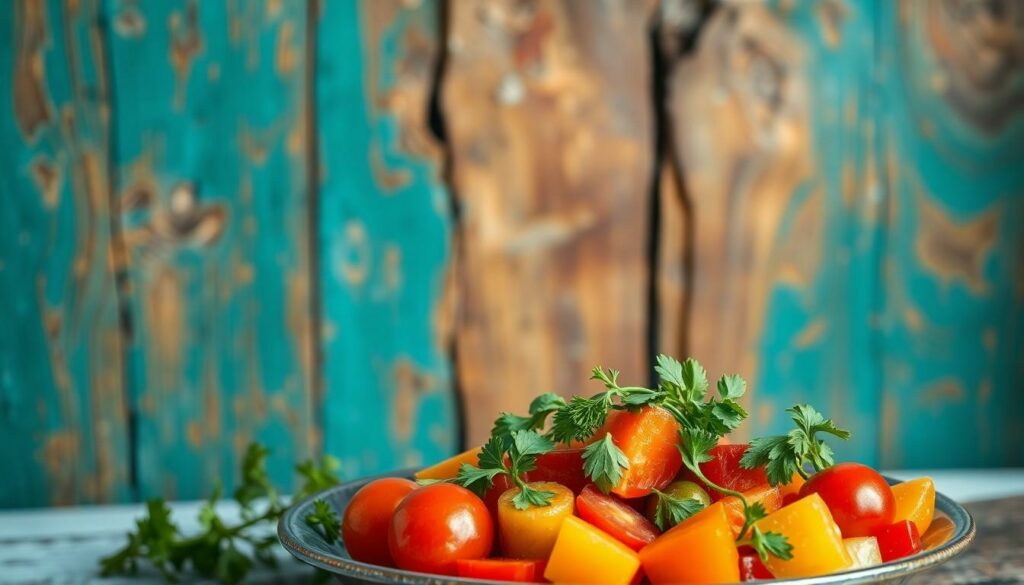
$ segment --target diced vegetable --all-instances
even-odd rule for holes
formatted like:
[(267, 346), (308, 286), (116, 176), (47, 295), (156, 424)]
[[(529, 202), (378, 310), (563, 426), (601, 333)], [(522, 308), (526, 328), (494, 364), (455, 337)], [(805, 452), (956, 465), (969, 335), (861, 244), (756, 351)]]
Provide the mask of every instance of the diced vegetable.
[(875, 537), (856, 537), (842, 540), (852, 562), (852, 568), (865, 568), (880, 564), (882, 560), (877, 540)]
[(457, 560), (457, 573), (459, 577), (473, 578), (493, 581), (535, 583), (542, 582), (544, 569), (546, 562), (542, 560), (500, 559), (478, 559), (474, 560)]
[(574, 514), (574, 498), (572, 492), (564, 486), (550, 482), (538, 482), (527, 484), (533, 489), (554, 494), (547, 506), (531, 506), (525, 509), (517, 509), (512, 501), (519, 492), (519, 488), (513, 488), (502, 494), (498, 501), (498, 525), (501, 549), (506, 557), (522, 559), (544, 559), (548, 557), (557, 538), (563, 521)]
[(411, 491), (395, 509), (388, 532), (389, 552), (396, 565), (401, 569), (455, 576), (457, 559), (484, 559), (490, 554), (493, 544), (494, 527), (485, 506), (477, 496), (467, 489), (450, 483), (437, 483)]
[[(764, 506), (766, 513), (771, 514), (782, 507), (782, 499), (778, 488), (767, 484), (742, 492), (749, 504), (760, 503)], [(734, 496), (730, 496), (719, 500), (724, 506), (735, 537), (739, 537), (739, 532), (743, 527), (745, 519), (744, 508), (740, 499)]]
[(597, 528), (576, 517), (569, 517), (563, 522), (544, 573), (546, 579), (555, 583), (570, 583), (580, 585), (630, 585), (636, 574), (640, 563), (637, 553)]
[(778, 485), (782, 499), (782, 504), (787, 505), (799, 499), (800, 490), (807, 481), (798, 473), (794, 473), (789, 483)]
[(628, 461), (628, 468), (623, 471), (620, 481), (610, 491), (626, 498), (635, 498), (647, 495), (654, 489), (660, 489), (671, 483), (683, 464), (677, 446), (679, 426), (674, 417), (663, 408), (647, 406), (633, 412), (624, 410), (613, 411), (608, 417), (604, 427), (594, 434), (595, 439), (603, 439), (606, 433), (611, 433), (614, 443), (623, 453)]
[(538, 482), (542, 481), (558, 483), (570, 489), (573, 493), (578, 495), (590, 482), (584, 473), (583, 468), (582, 448), (564, 448), (551, 451), (538, 456), (536, 462), (536, 468), (525, 473), (524, 480), (531, 482)]
[[(748, 448), (748, 444), (719, 444), (711, 449), (709, 454), (713, 459), (700, 464), (701, 472), (712, 482), (727, 489), (742, 492), (770, 485), (769, 484), (764, 468), (746, 469), (740, 466), (740, 460)], [(708, 489), (712, 502), (720, 500), (726, 496), (712, 489)]]
[(450, 458), (416, 472), (414, 476), (416, 480), (444, 480), (454, 478), (458, 473), (459, 469), (464, 462), (473, 465), (477, 465), (478, 457), (482, 447), (477, 447), (461, 453)]
[(841, 533), (824, 502), (818, 494), (814, 493), (778, 510), (755, 524), (762, 532), (773, 532), (783, 534), (792, 546), (792, 559), (784, 560), (770, 555), (764, 563), (776, 578), (818, 576), (850, 567), (851, 561), (843, 543)]
[(577, 513), (581, 518), (612, 536), (633, 550), (639, 550), (655, 539), (659, 534), (657, 527), (633, 508), (615, 496), (603, 494), (594, 485), (588, 485), (576, 499)]
[(892, 523), (895, 504), (892, 492), (887, 482), (879, 473), (867, 466), (856, 463), (840, 463), (816, 473), (801, 487), (800, 494), (805, 496), (811, 493), (818, 493), (826, 504), (844, 537), (871, 536), (876, 529)]
[(883, 562), (887, 562), (912, 555), (922, 550), (920, 536), (914, 523), (908, 520), (903, 520), (878, 529), (875, 534)]
[(920, 535), (924, 535), (931, 524), (934, 515), (935, 501), (935, 488), (933, 480), (928, 477), (922, 477), (892, 486), (891, 490), (895, 500), (895, 509), (893, 521), (908, 520), (914, 522)]
[(740, 580), (745, 582), (756, 580), (772, 579), (773, 575), (765, 566), (761, 560), (757, 552), (748, 546), (744, 546), (739, 549), (739, 564)]
[(708, 507), (668, 531), (640, 551), (640, 560), (646, 575), (653, 584), (715, 583), (734, 582), (739, 580), (739, 557), (724, 505), (719, 503)]

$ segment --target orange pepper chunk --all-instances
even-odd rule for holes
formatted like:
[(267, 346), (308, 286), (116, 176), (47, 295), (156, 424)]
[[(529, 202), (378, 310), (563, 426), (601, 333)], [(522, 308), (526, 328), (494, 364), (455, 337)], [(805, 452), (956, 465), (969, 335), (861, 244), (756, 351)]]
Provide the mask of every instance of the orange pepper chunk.
[(672, 414), (660, 407), (645, 406), (635, 411), (616, 410), (610, 413), (603, 427), (594, 434), (591, 441), (602, 440), (609, 432), (615, 444), (624, 454), (629, 464), (622, 474), (620, 480), (610, 491), (624, 498), (636, 498), (648, 495), (655, 489), (663, 488), (673, 481), (682, 466), (682, 459), (677, 447), (679, 426)]
[(460, 468), (463, 463), (474, 465), (478, 465), (478, 457), (482, 447), (478, 447), (466, 451), (419, 471), (414, 474), (415, 479), (444, 480), (456, 477)]
[(895, 501), (893, 524), (902, 520), (909, 520), (915, 524), (920, 535), (925, 535), (934, 518), (935, 500), (935, 488), (933, 480), (928, 477), (922, 477), (892, 486), (892, 491)]
[(851, 560), (842, 540), (842, 536), (826, 505), (816, 492), (779, 509), (756, 523), (762, 532), (775, 532), (786, 536), (792, 547), (793, 559), (783, 560), (770, 555), (765, 564), (776, 578), (807, 577), (827, 574), (848, 568), (851, 564)]
[(538, 491), (554, 493), (547, 506), (531, 506), (523, 510), (516, 509), (512, 501), (520, 492), (520, 488), (516, 487), (506, 491), (499, 497), (497, 508), (498, 526), (501, 550), (506, 557), (518, 559), (546, 559), (550, 555), (564, 519), (573, 516), (575, 496), (568, 488), (560, 484), (551, 482), (535, 482), (527, 484)]
[(636, 575), (640, 562), (636, 553), (606, 533), (576, 517), (570, 516), (563, 521), (553, 549), (544, 572), (544, 577), (551, 582), (578, 585), (629, 585)]
[(647, 577), (654, 585), (682, 583), (719, 583), (739, 581), (739, 557), (725, 505), (720, 500), (679, 524), (640, 550), (640, 561)]
[[(750, 505), (760, 502), (765, 508), (766, 513), (771, 514), (782, 507), (782, 498), (779, 488), (767, 485), (742, 492)], [(744, 507), (741, 500), (734, 496), (729, 496), (719, 501), (725, 506), (726, 514), (732, 528), (734, 538), (738, 537), (745, 521)]]

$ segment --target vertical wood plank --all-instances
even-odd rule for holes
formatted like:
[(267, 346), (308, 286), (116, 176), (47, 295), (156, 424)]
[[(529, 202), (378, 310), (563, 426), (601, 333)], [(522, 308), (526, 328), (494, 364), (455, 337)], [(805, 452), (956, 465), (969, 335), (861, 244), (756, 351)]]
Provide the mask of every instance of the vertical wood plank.
[(586, 393), (595, 387), (587, 379), (590, 368), (600, 363), (622, 369), (624, 380), (646, 381), (648, 374), (648, 303), (650, 186), (655, 172), (648, 27), (654, 2), (563, 2), (509, 3), (483, 0), (450, 3), (448, 63), (443, 85), (443, 105), (452, 153), (452, 177), (461, 210), (459, 232), (459, 318), (457, 322), (457, 364), (471, 444), (484, 440), (498, 411), (525, 411), (530, 398), (539, 392)]
[(185, 498), (202, 497), (219, 478), (230, 488), (240, 455), (251, 440), (259, 440), (273, 449), (268, 469), (278, 485), (290, 485), (293, 462), (308, 454), (314, 429), (311, 418), (312, 343), (309, 260), (309, 187), (307, 179), (306, 4), (301, 2), (248, 1), (226, 2), (111, 0), (112, 80), (116, 125), (114, 162), (128, 258), (125, 290), (131, 303), (134, 329), (128, 358), (134, 409), (137, 417), (136, 446), (140, 494)]
[(322, 2), (319, 16), (316, 85), (321, 156), (321, 213), (317, 227), (322, 255), (320, 274), (323, 304), (324, 410), (326, 449), (342, 458), (345, 474), (350, 477), (435, 461), (454, 452), (459, 443), (457, 410), (450, 367), (451, 313), (451, 211), (449, 194), (441, 178), (442, 151), (429, 130), (430, 95), (441, 49), (441, 0), (410, 3), (393, 0), (366, 0), (359, 2)]
[(815, 403), (854, 431), (858, 438), (839, 449), (840, 457), (876, 462), (879, 370), (870, 328), (877, 311), (878, 216), (881, 200), (872, 148), (875, 131), (871, 84), (874, 16), (871, 3), (823, 2), (725, 3), (715, 12), (701, 33), (695, 53), (676, 62), (668, 97), (678, 164), (684, 175), (694, 231), (692, 301), (687, 339), (690, 354), (703, 361), (713, 375), (737, 371), (752, 381), (749, 403), (753, 421), (745, 430), (752, 435), (781, 430), (787, 419), (781, 410), (798, 401)]
[(1024, 461), (1024, 232), (1024, 119), (1020, 106), (1024, 97), (1024, 5), (1018, 2), (881, 3), (879, 83), (885, 100), (883, 169), (891, 196), (883, 282), (882, 347), (885, 355), (882, 463), (887, 467), (1021, 465)]
[(0, 506), (62, 505), (123, 500), (130, 497), (124, 392), (122, 381), (122, 342), (115, 285), (107, 174), (109, 117), (103, 33), (99, 27), (97, 1), (68, 4), (59, 1), (17, 0), (0, 11), (0, 145), (0, 201), (0, 306), (4, 307), (0, 340), (0, 459), (5, 465), (4, 478), (0, 483)]

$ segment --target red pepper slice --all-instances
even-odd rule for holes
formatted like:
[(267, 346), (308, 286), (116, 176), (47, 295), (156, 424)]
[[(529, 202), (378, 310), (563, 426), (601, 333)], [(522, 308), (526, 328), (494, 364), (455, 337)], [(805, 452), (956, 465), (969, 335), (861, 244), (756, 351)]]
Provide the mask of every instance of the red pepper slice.
[(456, 562), (457, 575), (461, 577), (474, 578), (493, 581), (536, 583), (544, 582), (543, 576), (546, 560), (492, 559), (461, 559)]
[(743, 582), (763, 579), (773, 579), (774, 577), (771, 572), (767, 569), (754, 549), (748, 546), (743, 546), (738, 549), (739, 555), (739, 566), (740, 578)]
[(920, 537), (916, 525), (908, 519), (883, 527), (875, 531), (874, 536), (876, 537), (883, 562), (887, 562), (914, 554), (922, 550)]

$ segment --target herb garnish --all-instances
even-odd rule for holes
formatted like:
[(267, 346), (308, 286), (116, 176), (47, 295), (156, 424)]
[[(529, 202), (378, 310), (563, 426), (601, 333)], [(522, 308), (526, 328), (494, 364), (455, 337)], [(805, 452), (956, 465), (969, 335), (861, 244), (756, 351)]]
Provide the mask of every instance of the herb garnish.
[(694, 515), (705, 508), (704, 503), (694, 498), (680, 498), (654, 488), (652, 493), (657, 499), (654, 517), (654, 523), (660, 530), (665, 531)]
[(834, 464), (833, 449), (816, 436), (818, 432), (830, 434), (844, 440), (848, 439), (852, 433), (840, 428), (809, 405), (800, 404), (787, 409), (797, 427), (785, 435), (757, 438), (752, 440), (740, 463), (744, 468), (751, 469), (765, 465), (768, 480), (773, 485), (788, 484), (794, 474), (799, 474), (806, 480), (809, 476), (804, 465), (808, 463), (818, 472)]
[[(276, 523), (289, 504), (270, 483), (265, 464), (268, 448), (254, 442), (248, 448), (242, 460), (240, 484), (234, 493), (234, 498), (241, 508), (241, 522), (233, 525), (227, 524), (216, 512), (215, 505), (222, 495), (221, 487), (217, 486), (199, 512), (199, 518), (203, 531), (193, 536), (185, 537), (171, 519), (171, 510), (162, 498), (150, 499), (146, 505), (146, 515), (136, 521), (136, 529), (127, 535), (127, 544), (117, 552), (100, 560), (101, 575), (136, 574), (141, 563), (149, 562), (169, 581), (176, 582), (188, 570), (230, 585), (242, 581), (256, 562), (272, 567), (277, 566), (274, 554), (277, 537), (257, 529)], [(336, 473), (339, 465), (335, 459), (325, 456), (318, 465), (309, 460), (296, 466), (296, 472), (305, 480), (295, 498), (301, 498), (339, 483)]]
[(478, 457), (478, 467), (467, 463), (462, 465), (454, 482), (473, 491), (481, 497), (492, 487), (494, 478), (500, 475), (507, 475), (521, 491), (512, 500), (516, 509), (523, 510), (531, 506), (547, 506), (555, 494), (549, 491), (539, 490), (532, 487), (522, 478), (522, 474), (535, 469), (537, 456), (551, 451), (555, 446), (549, 439), (533, 430), (516, 430), (509, 435), (494, 434), (484, 446)]

